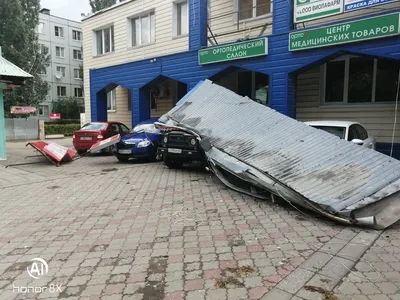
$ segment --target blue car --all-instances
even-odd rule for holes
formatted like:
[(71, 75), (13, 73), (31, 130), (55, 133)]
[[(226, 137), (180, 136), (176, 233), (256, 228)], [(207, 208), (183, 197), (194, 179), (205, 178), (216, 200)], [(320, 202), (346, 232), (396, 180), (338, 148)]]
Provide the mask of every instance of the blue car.
[(152, 161), (157, 160), (157, 149), (160, 141), (161, 135), (159, 130), (154, 126), (154, 122), (158, 121), (158, 119), (151, 119), (146, 121), (142, 122), (135, 126), (131, 132), (121, 138), (120, 142), (116, 144), (114, 152), (117, 159), (121, 162), (126, 162), (132, 159), (146, 159)]

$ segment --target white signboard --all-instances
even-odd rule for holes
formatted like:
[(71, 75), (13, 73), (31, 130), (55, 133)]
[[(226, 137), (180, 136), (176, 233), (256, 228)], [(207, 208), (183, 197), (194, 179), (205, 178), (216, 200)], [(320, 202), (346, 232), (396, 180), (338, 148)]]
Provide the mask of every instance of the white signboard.
[(343, 0), (295, 0), (294, 15), (294, 22), (297, 23), (309, 21), (338, 14), (343, 13)]
[(344, 11), (347, 12), (356, 10), (370, 7), (389, 3), (398, 1), (400, 0), (344, 0)]
[(43, 148), (44, 152), (46, 152), (50, 154), (56, 159), (59, 161), (61, 161), (65, 156), (67, 154), (68, 148), (62, 146), (54, 143), (49, 143), (48, 145)]

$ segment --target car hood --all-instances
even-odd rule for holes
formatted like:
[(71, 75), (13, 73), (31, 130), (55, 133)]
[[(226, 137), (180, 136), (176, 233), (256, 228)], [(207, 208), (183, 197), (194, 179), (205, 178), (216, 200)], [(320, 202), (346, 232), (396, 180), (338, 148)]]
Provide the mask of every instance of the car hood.
[(130, 133), (132, 134), (128, 134), (122, 137), (120, 141), (122, 143), (128, 142), (129, 141), (131, 143), (138, 143), (142, 141), (150, 139), (152, 142), (156, 141), (159, 137), (159, 135), (152, 134), (138, 133)]

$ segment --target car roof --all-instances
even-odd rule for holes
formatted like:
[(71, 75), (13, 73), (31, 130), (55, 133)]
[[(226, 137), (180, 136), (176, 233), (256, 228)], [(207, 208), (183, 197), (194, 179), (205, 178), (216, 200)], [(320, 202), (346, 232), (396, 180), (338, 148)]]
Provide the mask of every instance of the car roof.
[(311, 126), (325, 126), (342, 127), (348, 127), (354, 124), (360, 124), (360, 123), (352, 121), (347, 121), (329, 120), (323, 120), (319, 121), (313, 121), (303, 122)]
[(123, 124), (123, 123), (115, 121), (96, 121), (94, 122), (90, 122), (86, 124)]

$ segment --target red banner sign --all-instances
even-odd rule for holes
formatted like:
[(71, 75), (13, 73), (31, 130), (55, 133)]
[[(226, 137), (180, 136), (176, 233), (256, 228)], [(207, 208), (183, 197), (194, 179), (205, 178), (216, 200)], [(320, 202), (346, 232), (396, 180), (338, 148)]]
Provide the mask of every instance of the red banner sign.
[(49, 116), (51, 120), (60, 120), (61, 118), (61, 114), (59, 113), (50, 113)]
[(42, 141), (38, 141), (34, 142), (31, 142), (27, 144), (30, 145), (40, 152), (41, 153), (47, 158), (54, 162), (58, 165), (63, 162), (67, 162), (73, 160), (77, 154), (76, 150), (59, 145), (55, 143), (50, 142), (50, 143)]
[(95, 152), (108, 147), (112, 145), (117, 144), (120, 140), (121, 137), (120, 134), (118, 134), (99, 142), (93, 145), (92, 146), (89, 150), (89, 152)]

